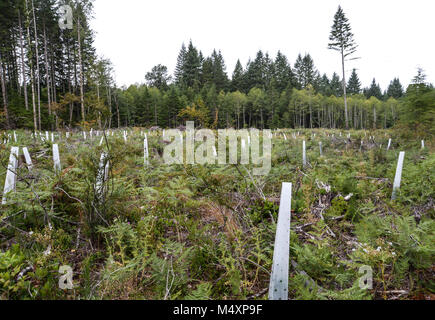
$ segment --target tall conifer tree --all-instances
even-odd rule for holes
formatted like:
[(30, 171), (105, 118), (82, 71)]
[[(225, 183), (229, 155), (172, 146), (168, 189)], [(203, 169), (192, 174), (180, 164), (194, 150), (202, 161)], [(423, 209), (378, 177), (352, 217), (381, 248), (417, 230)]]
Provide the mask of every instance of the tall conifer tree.
[(348, 21), (340, 5), (334, 17), (334, 21), (329, 39), (331, 41), (328, 45), (329, 49), (332, 49), (340, 52), (341, 56), (342, 68), (343, 74), (342, 85), (344, 94), (345, 112), (345, 119), (346, 129), (350, 128), (349, 127), (348, 111), (347, 100), (346, 87), (345, 64), (345, 59), (349, 56), (356, 52), (357, 46), (353, 38), (353, 34), (351, 31), (350, 23)]

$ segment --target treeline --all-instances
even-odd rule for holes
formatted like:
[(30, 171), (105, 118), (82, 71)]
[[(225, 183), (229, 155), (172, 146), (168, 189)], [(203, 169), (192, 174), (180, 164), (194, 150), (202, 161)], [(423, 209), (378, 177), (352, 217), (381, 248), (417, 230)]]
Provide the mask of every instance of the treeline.
[[(97, 57), (93, 43), (93, 32), (88, 25), (93, 13), (93, 0), (0, 0), (0, 72), (2, 99), (2, 111), (0, 115), (0, 127), (41, 130), (71, 127), (105, 127), (142, 126), (176, 127), (188, 120), (195, 120), (198, 125), (215, 128), (232, 127), (240, 129), (249, 127), (266, 128), (300, 127), (305, 128), (344, 128), (346, 124), (342, 81), (336, 72), (330, 77), (318, 71), (310, 55), (299, 55), (293, 65), (281, 51), (273, 58), (261, 51), (245, 67), (238, 60), (230, 78), (228, 74), (222, 53), (216, 50), (207, 58), (190, 42), (187, 47), (183, 45), (178, 55), (174, 76), (170, 75), (166, 66), (158, 65), (145, 75), (146, 84), (132, 85), (127, 88), (117, 88), (112, 73), (112, 66), (109, 60)], [(382, 91), (375, 78), (369, 87), (363, 88), (355, 69), (346, 83), (349, 128), (389, 128), (405, 116), (411, 119), (413, 106), (407, 94), (410, 90), (419, 94), (423, 90), (412, 90), (412, 84), (406, 93), (398, 79), (393, 79), (387, 90)], [(62, 5), (69, 5), (72, 10), (72, 29), (60, 28), (59, 23), (65, 12), (60, 11)], [(420, 78), (413, 85), (425, 85), (431, 93), (433, 88)]]
[[(224, 59), (220, 51), (213, 51), (210, 57), (206, 57), (190, 42), (186, 48), (183, 44), (178, 56), (174, 77), (170, 75), (166, 66), (156, 65), (146, 76), (146, 84), (131, 86), (118, 91), (120, 116), (118, 126), (149, 126), (174, 127), (183, 124), (186, 119), (194, 120), (200, 125), (214, 128), (233, 127), (238, 129), (247, 127), (268, 128), (281, 128), (285, 127), (302, 128), (344, 128), (345, 120), (342, 81), (335, 72), (330, 79), (326, 74), (321, 75), (309, 53), (304, 56), (299, 55), (293, 67), (280, 51), (274, 59), (259, 50), (254, 61), (249, 61), (245, 67), (238, 60), (230, 80), (227, 74)], [(374, 78), (370, 87), (363, 88), (355, 69), (347, 84), (349, 126), (356, 129), (369, 128), (387, 128), (393, 126), (399, 118), (401, 102), (406, 94), (398, 78), (392, 80), (387, 90), (383, 92)]]

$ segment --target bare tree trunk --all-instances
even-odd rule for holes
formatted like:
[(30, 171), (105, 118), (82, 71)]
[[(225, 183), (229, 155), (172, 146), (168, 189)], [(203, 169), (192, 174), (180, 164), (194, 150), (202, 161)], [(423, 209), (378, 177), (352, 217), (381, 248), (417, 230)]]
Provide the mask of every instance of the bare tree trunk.
[(78, 32), (78, 47), (79, 65), (80, 71), (79, 69), (80, 77), (80, 93), (81, 113), (82, 121), (85, 122), (85, 116), (84, 97), (84, 92), (83, 85), (84, 81), (83, 76), (82, 54), (81, 53), (81, 41), (80, 22), (80, 15), (78, 18), (77, 28)]
[(7, 129), (10, 129), (10, 124), (8, 108), (7, 94), (6, 89), (4, 72), (3, 68), (3, 64), (1, 54), (0, 57), (0, 71), (1, 85), (3, 100), (4, 110), (6, 121), (6, 125)]
[[(51, 83), (50, 87), (51, 85), (52, 100), (51, 98), (52, 103), (57, 103), (56, 81), (56, 77), (55, 70), (56, 72), (55, 64), (55, 60), (53, 55), (54, 49), (53, 51), (53, 46), (54, 45), (50, 44), (49, 52), (50, 52), (49, 56), (51, 72), (50, 71)], [(64, 56), (62, 56), (62, 63), (64, 60)], [(64, 90), (63, 90), (65, 93), (65, 88), (63, 84)]]
[[(69, 40), (67, 43), (67, 53), (68, 65), (67, 69), (68, 85), (68, 90), (70, 94), (72, 94), (71, 83), (71, 64), (70, 53), (70, 49)], [(74, 105), (72, 101), (69, 106), (69, 126), (71, 129), (72, 123), (73, 113)]]
[[(112, 111), (111, 113), (112, 107), (112, 94), (110, 84), (107, 84), (107, 88), (106, 86), (108, 93), (108, 101), (110, 113), (110, 115), (112, 115)], [(117, 96), (116, 87), (115, 89), (115, 93), (114, 97), (117, 104), (118, 103), (117, 100)], [(110, 123), (112, 118), (112, 116), (110, 119)]]
[(345, 113), (345, 125), (347, 130), (349, 129), (348, 112), (347, 100), (346, 85), (345, 68), (345, 64), (344, 53), (342, 49), (341, 53), (342, 57), (342, 61), (343, 79), (343, 89), (344, 95)]
[[(73, 43), (73, 59), (74, 77), (74, 94), (77, 95), (78, 95), (78, 76), (77, 65), (76, 60), (77, 62), (76, 49), (76, 44), (74, 40)], [(81, 109), (77, 108), (77, 118), (80, 118), (80, 110)]]
[(120, 121), (120, 116), (119, 105), (117, 97), (117, 94), (115, 94), (115, 100), (117, 111), (117, 119), (118, 127), (119, 129), (121, 124)]
[(386, 129), (387, 124), (387, 120), (386, 111), (384, 111), (384, 129)]
[(48, 103), (48, 110), (50, 117), (51, 115), (51, 107), (50, 82), (51, 82), (50, 78), (49, 63), (48, 61), (47, 46), (46, 32), (45, 23), (44, 25), (43, 35), (44, 39), (44, 54), (45, 58), (46, 76), (47, 91)]
[(36, 19), (35, 12), (34, 1), (32, 0), (33, 24), (34, 26), (35, 40), (35, 44), (36, 64), (36, 76), (35, 76), (37, 83), (37, 91), (38, 111), (38, 127), (40, 131), (41, 129), (41, 114), (40, 83), (40, 77), (39, 60), (38, 39), (37, 29), (36, 24)]
[(377, 116), (376, 113), (376, 108), (377, 107), (373, 106), (373, 121), (374, 119), (373, 124), (373, 129), (376, 129)]
[(246, 120), (245, 109), (245, 105), (243, 105), (243, 128), (247, 127), (246, 126)]
[(311, 101), (309, 106), (310, 120), (310, 128), (313, 129), (313, 121), (312, 108)]
[[(98, 105), (100, 105), (100, 87), (98, 82), (98, 78), (96, 82), (97, 88), (97, 97)], [(101, 112), (102, 111), (98, 111), (98, 125), (100, 130), (102, 130)]]
[(23, 35), (21, 19), (20, 11), (18, 11), (19, 27), (20, 46), (21, 58), (22, 71), (23, 83), (24, 96), (25, 102), (25, 106), (26, 110), (29, 110), (28, 100), (27, 83), (26, 75), (25, 70), (24, 50), (23, 39)]
[[(57, 104), (57, 95), (56, 86), (55, 69), (53, 56), (51, 56), (51, 80), (52, 104), (53, 102)], [(58, 125), (59, 119), (58, 114), (58, 110), (57, 110), (53, 113), (55, 114), (56, 124), (56, 129), (58, 129)], [(53, 51), (52, 49), (51, 52)], [(65, 93), (65, 88), (64, 91)]]
[(237, 130), (241, 129), (240, 128), (240, 118), (239, 120), (240, 116), (240, 111), (238, 107), (237, 110)]
[(28, 52), (30, 53), (29, 61), (30, 73), (31, 88), (32, 94), (33, 118), (34, 118), (34, 127), (35, 133), (38, 129), (37, 116), (36, 108), (35, 93), (35, 86), (34, 81), (35, 83), (33, 68), (33, 62), (31, 45), (30, 32), (30, 22), (28, 6), (28, 2), (29, 1), (25, 0), (26, 9), (27, 25), (27, 39), (29, 48)]

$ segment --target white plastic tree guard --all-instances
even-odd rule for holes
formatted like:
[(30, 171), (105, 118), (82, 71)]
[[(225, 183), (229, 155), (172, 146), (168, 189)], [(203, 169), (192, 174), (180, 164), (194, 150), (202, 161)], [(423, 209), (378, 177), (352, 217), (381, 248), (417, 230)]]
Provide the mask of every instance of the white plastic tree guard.
[(424, 140), (421, 140), (421, 148), (424, 149), (425, 148), (425, 144)]
[(147, 134), (145, 134), (144, 137), (144, 162), (145, 166), (148, 166), (149, 164), (149, 156), (148, 141)]
[(5, 205), (7, 201), (7, 194), (15, 189), (17, 177), (16, 175), (16, 171), (18, 167), (18, 158), (19, 148), (17, 147), (12, 147), (10, 156), (9, 161), (4, 188), (4, 190), (2, 200), (2, 205)]
[(27, 147), (23, 147), (23, 152), (27, 166), (29, 171), (31, 171), (33, 167), (33, 164), (29, 153)]
[(319, 146), (320, 156), (323, 156), (322, 142), (319, 142)]
[(87, 132), (83, 131), (83, 136), (85, 141), (87, 138), (86, 133)]
[(97, 175), (96, 184), (96, 189), (97, 197), (99, 200), (103, 200), (104, 190), (105, 186), (105, 182), (108, 180), (109, 168), (108, 154), (104, 152), (101, 154), (99, 168)]
[(291, 207), (292, 187), (292, 183), (283, 183), (282, 187), (279, 211), (275, 240), (272, 270), (269, 288), (269, 300), (288, 300), (288, 288), (289, 266), (290, 231), (291, 215)]
[(303, 144), (303, 166), (305, 167), (307, 165), (306, 150), (306, 142), (304, 139)]
[(392, 139), (389, 139), (387, 148), (387, 152), (390, 148), (391, 146)]
[(59, 173), (61, 170), (61, 165), (59, 151), (58, 144), (53, 144), (53, 155), (54, 169), (56, 173)]
[(397, 166), (396, 171), (394, 183), (393, 185), (392, 200), (396, 200), (397, 196), (397, 190), (400, 189), (401, 180), (403, 165), (405, 154), (405, 152), (400, 152)]

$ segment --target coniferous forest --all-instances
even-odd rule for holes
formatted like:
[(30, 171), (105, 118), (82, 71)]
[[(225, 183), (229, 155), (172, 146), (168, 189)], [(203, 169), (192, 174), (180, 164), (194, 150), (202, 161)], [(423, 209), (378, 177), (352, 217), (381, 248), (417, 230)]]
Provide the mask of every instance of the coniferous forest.
[[(23, 128), (35, 130), (51, 130), (77, 127), (84, 124), (100, 129), (133, 126), (141, 127), (158, 126), (163, 128), (176, 127), (184, 123), (188, 117), (204, 127), (220, 128), (335, 128), (370, 129), (393, 127), (410, 108), (408, 101), (414, 99), (416, 85), (425, 84), (425, 100), (433, 98), (433, 87), (425, 83), (424, 72), (420, 71), (409, 88), (404, 88), (399, 79), (394, 78), (385, 90), (381, 89), (375, 78), (366, 88), (362, 85), (355, 70), (343, 85), (343, 78), (336, 73), (330, 75), (322, 74), (309, 54), (299, 55), (295, 61), (291, 61), (279, 51), (275, 58), (260, 50), (255, 54), (255, 58), (244, 66), (238, 60), (233, 72), (227, 71), (223, 53), (217, 49), (207, 58), (193, 43), (183, 44), (178, 54), (174, 72), (163, 65), (157, 65), (145, 75), (143, 84), (117, 88), (110, 60), (99, 58), (93, 45), (94, 35), (89, 26), (89, 21), (93, 15), (92, 1), (19, 0), (2, 0), (1, 4), (1, 57), (2, 109), (0, 126), (4, 128)], [(72, 4), (74, 21), (73, 29), (60, 30), (59, 25), (59, 5)], [(343, 102), (344, 88), (348, 97), (346, 109)], [(430, 119), (426, 119), (428, 127), (434, 127)], [(428, 105), (423, 112), (430, 112)]]
[[(140, 83), (119, 87), (111, 60), (98, 56), (90, 23), (95, 17), (94, 0), (0, 0), (0, 188), (3, 202), (0, 208), (0, 299), (136, 299), (159, 300), (264, 300), (274, 298), (272, 279), (277, 272), (274, 253), (280, 248), (276, 241), (285, 199), (283, 182), (291, 182), (289, 238), (288, 283), (284, 299), (343, 300), (351, 299), (430, 300), (434, 298), (435, 218), (435, 90), (422, 68), (416, 68), (414, 79), (392, 78), (387, 88), (381, 88), (374, 73), (372, 83), (361, 83), (357, 68), (348, 73), (348, 61), (358, 58), (358, 45), (352, 32), (352, 23), (340, 6), (331, 20), (327, 50), (334, 50), (340, 68), (332, 74), (322, 73), (309, 53), (299, 54), (294, 61), (280, 50), (274, 57), (260, 50), (245, 65), (238, 60), (233, 71), (226, 68), (225, 52), (217, 48), (207, 57), (201, 50), (201, 44), (191, 40), (174, 53), (175, 70), (159, 63), (146, 73)], [(165, 131), (176, 128), (181, 130), (181, 139), (188, 137), (185, 124), (194, 120), (196, 129), (234, 129), (238, 132), (255, 128), (271, 137), (271, 171), (265, 176), (251, 176), (252, 164), (164, 165)], [(61, 287), (61, 266), (71, 266), (74, 286)], [(65, 4), (72, 9), (72, 25), (68, 28), (59, 28)], [(360, 283), (364, 266), (370, 266), (373, 276), (369, 282)], [(398, 159), (403, 156), (405, 160), (398, 180)], [(252, 146), (250, 135), (241, 145)]]

